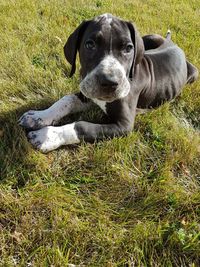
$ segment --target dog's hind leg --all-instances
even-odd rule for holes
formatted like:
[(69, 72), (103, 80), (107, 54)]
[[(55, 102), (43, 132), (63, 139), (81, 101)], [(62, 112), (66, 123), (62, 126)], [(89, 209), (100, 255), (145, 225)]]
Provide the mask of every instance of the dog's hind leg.
[(153, 35), (146, 35), (142, 37), (145, 49), (145, 51), (158, 48), (159, 47), (164, 43), (165, 39), (165, 37), (164, 39), (161, 35), (155, 34), (151, 34)]
[(187, 83), (190, 84), (194, 82), (196, 79), (197, 81), (198, 75), (199, 73), (197, 68), (192, 64), (190, 62), (186, 61), (187, 65)]
[(166, 40), (169, 41), (171, 40), (171, 32), (172, 31), (168, 30), (165, 38), (158, 34), (156, 34), (146, 35), (142, 37), (145, 49), (145, 51), (153, 49), (156, 49), (160, 47)]

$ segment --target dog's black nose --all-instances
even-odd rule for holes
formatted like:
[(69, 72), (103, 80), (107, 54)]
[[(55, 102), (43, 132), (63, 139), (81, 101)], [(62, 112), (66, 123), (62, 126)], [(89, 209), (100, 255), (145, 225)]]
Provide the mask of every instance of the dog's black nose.
[(117, 78), (111, 77), (110, 76), (105, 74), (102, 74), (98, 76), (100, 85), (103, 87), (108, 88), (115, 90), (117, 88), (118, 84), (117, 80), (115, 79)]

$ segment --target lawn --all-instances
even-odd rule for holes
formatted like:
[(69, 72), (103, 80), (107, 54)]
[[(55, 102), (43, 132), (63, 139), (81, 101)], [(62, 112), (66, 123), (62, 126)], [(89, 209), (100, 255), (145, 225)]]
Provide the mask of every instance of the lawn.
[[(172, 33), (172, 38), (185, 52), (188, 59), (200, 69), (200, 0), (159, 0), (114, 0), (67, 0), (0, 0), (0, 180), (0, 267), (20, 266), (63, 267), (72, 264), (79, 266), (97, 266), (108, 267), (125, 266), (130, 267), (185, 266), (200, 267), (200, 106), (200, 80), (185, 88), (177, 99), (149, 113), (137, 116), (134, 132), (123, 138), (116, 138), (93, 144), (82, 143), (81, 145), (64, 147), (48, 154), (42, 154), (31, 147), (27, 140), (25, 131), (19, 127), (17, 121), (24, 112), (30, 109), (41, 109), (47, 107), (66, 94), (78, 91), (79, 81), (79, 72), (72, 78), (68, 78), (70, 67), (64, 58), (63, 47), (70, 33), (85, 19), (89, 19), (99, 14), (108, 12), (134, 22), (142, 35), (153, 33), (164, 35), (169, 28)], [(101, 110), (92, 111), (66, 118), (65, 122), (83, 118), (88, 120), (101, 119)]]

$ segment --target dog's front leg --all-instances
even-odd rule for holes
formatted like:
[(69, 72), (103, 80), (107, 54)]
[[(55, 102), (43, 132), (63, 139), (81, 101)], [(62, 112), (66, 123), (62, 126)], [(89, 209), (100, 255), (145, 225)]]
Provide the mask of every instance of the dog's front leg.
[(39, 110), (37, 111), (31, 110), (23, 114), (19, 120), (19, 124), (23, 127), (32, 130), (40, 129), (46, 126), (53, 125), (54, 125), (63, 117), (69, 114), (78, 112), (82, 111), (86, 109), (91, 105), (91, 101), (83, 96), (82, 93), (76, 93), (78, 94), (67, 95), (62, 98), (47, 109), (43, 110)]
[(63, 145), (74, 144), (80, 143), (83, 140), (91, 142), (97, 140), (105, 138), (112, 138), (116, 136), (121, 136), (126, 134), (131, 131), (133, 125), (124, 125), (119, 123), (105, 124), (95, 124), (83, 121), (77, 122), (57, 127), (51, 126), (45, 127), (39, 130), (29, 132), (28, 137), (29, 141), (33, 146), (41, 151), (41, 152), (46, 153), (55, 149)]

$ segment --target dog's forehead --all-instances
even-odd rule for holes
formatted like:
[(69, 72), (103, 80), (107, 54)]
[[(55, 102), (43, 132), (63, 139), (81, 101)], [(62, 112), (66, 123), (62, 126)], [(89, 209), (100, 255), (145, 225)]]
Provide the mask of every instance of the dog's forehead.
[(113, 31), (117, 34), (123, 35), (123, 33), (125, 34), (129, 33), (129, 30), (126, 22), (108, 13), (106, 13), (94, 18), (91, 22), (88, 28), (87, 33), (91, 33), (89, 32), (96, 33), (94, 32), (99, 33), (97, 32), (105, 33), (109, 34), (112, 30), (113, 33)]

